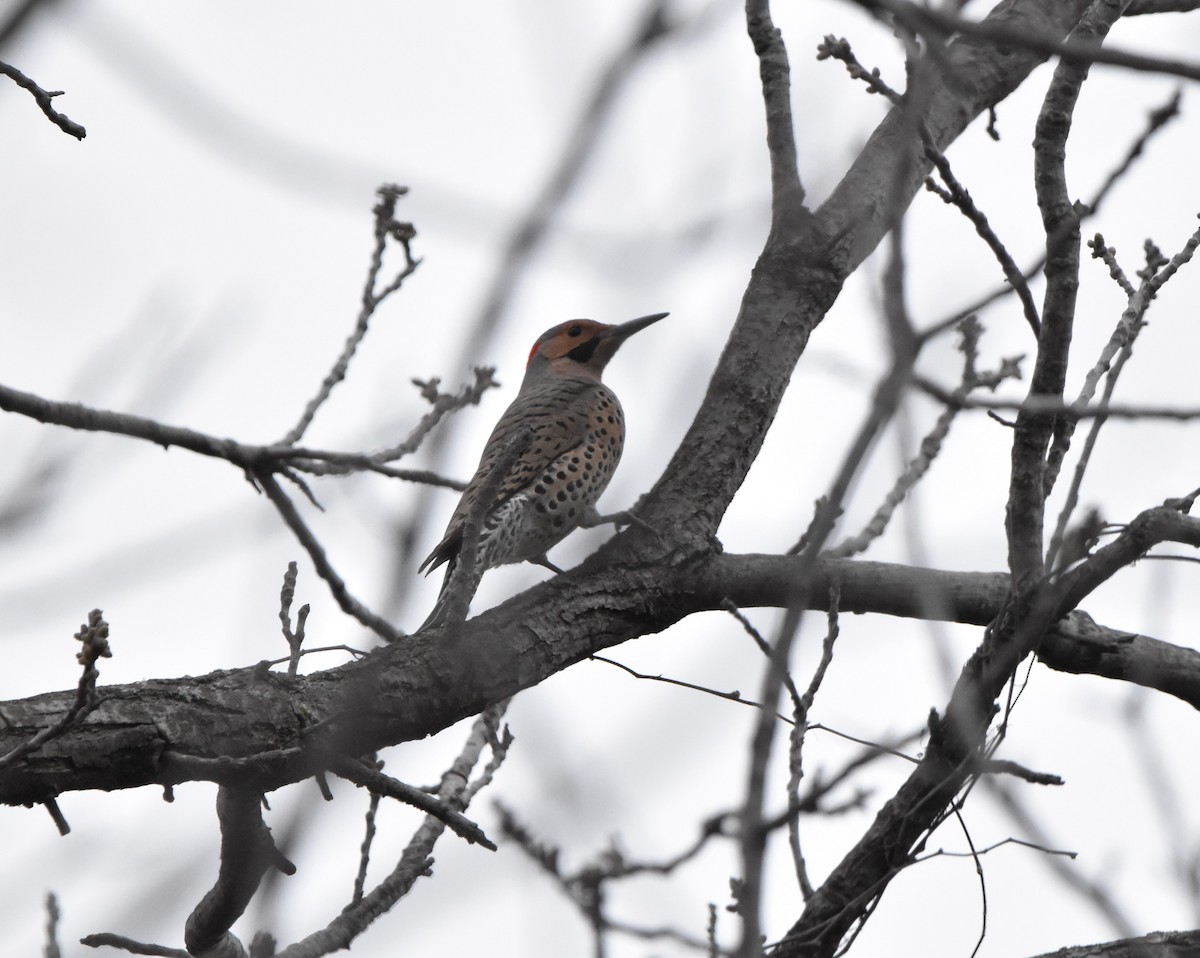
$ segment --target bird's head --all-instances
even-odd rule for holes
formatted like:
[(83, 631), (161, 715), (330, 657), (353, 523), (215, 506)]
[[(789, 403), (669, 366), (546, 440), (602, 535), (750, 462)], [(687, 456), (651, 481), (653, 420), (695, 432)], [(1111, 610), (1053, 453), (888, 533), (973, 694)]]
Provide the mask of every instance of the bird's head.
[(638, 318), (618, 325), (609, 325), (586, 319), (571, 320), (553, 327), (542, 334), (532, 347), (527, 364), (527, 375), (547, 373), (555, 375), (578, 376), (599, 380), (605, 366), (628, 337), (667, 316), (666, 312)]

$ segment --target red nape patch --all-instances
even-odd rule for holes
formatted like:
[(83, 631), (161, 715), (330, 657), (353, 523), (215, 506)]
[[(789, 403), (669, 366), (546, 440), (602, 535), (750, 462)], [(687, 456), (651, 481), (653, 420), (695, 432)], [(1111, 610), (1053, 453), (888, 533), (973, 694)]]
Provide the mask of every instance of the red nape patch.
[(541, 346), (547, 341), (548, 337), (544, 336), (538, 339), (533, 345), (527, 359), (527, 367), (538, 352)]

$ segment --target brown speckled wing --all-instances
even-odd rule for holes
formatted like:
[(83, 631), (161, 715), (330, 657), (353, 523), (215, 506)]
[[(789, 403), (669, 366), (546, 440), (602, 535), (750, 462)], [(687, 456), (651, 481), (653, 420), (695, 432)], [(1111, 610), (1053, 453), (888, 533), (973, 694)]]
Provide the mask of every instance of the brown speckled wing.
[[(614, 437), (618, 445), (624, 438), (619, 404), (614, 394), (605, 386), (590, 379), (562, 378), (545, 381), (519, 395), (501, 417), (485, 447), (478, 467), (449, 522), (443, 539), (422, 563), (418, 571), (432, 570), (458, 556), (466, 520), (492, 468), (521, 426), (528, 425), (534, 430), (529, 446), (504, 479), (495, 502), (488, 505), (486, 516), (514, 496), (529, 488), (564, 454), (583, 444), (599, 430), (607, 437), (609, 428), (622, 433)], [(606, 463), (602, 484), (606, 483), (616, 462)]]

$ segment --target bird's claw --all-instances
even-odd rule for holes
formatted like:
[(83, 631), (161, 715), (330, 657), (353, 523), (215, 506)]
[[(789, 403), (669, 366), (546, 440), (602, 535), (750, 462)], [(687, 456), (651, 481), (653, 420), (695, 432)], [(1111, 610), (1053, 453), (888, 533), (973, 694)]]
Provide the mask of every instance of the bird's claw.
[(557, 574), (561, 574), (565, 571), (552, 562), (544, 552), (542, 555), (533, 557), (528, 560), (532, 563), (544, 567)]
[(610, 524), (617, 526), (627, 526), (634, 525), (660, 538), (662, 538), (658, 531), (631, 511), (622, 511), (606, 515), (600, 515), (594, 508), (586, 512), (580, 523), (580, 528), (591, 528), (599, 525)]

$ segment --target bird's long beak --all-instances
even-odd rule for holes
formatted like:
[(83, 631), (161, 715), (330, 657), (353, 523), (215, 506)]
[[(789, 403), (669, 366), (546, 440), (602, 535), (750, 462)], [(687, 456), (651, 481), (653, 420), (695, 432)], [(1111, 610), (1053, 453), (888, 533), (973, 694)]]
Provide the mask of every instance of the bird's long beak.
[(645, 316), (609, 327), (600, 333), (599, 338), (612, 340), (619, 343), (635, 333), (666, 317), (670, 314), (665, 312)]

